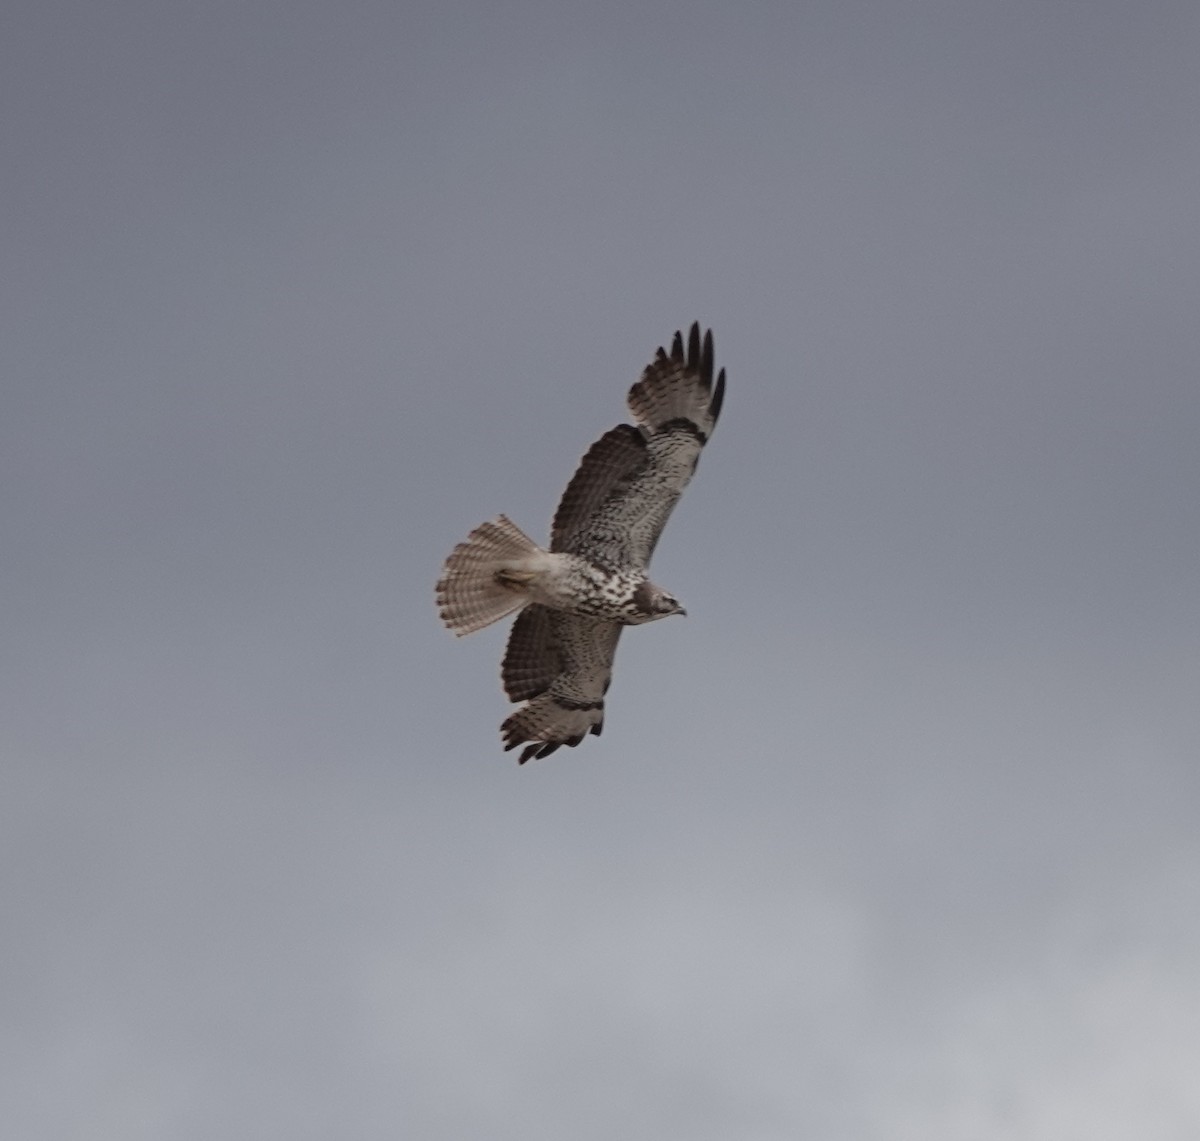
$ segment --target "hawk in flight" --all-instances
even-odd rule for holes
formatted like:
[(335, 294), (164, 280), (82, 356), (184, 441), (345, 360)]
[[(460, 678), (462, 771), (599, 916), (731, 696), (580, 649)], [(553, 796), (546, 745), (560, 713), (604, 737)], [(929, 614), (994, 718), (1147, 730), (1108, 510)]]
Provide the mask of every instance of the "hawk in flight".
[(519, 761), (546, 757), (563, 745), (576, 746), (589, 734), (600, 735), (616, 647), (622, 628), (686, 612), (674, 596), (648, 579), (647, 569), (660, 534), (689, 480), (720, 413), (726, 383), (723, 368), (714, 382), (713, 338), (693, 323), (686, 342), (677, 331), (670, 353), (661, 348), (627, 396), (635, 424), (616, 425), (590, 447), (565, 491), (554, 518), (548, 551), (540, 548), (504, 515), (477, 528), (449, 555), (436, 588), (441, 619), (456, 636), (471, 633), (518, 611), (503, 660), (502, 679), (509, 700), (523, 703), (500, 727), (507, 751), (527, 742)]

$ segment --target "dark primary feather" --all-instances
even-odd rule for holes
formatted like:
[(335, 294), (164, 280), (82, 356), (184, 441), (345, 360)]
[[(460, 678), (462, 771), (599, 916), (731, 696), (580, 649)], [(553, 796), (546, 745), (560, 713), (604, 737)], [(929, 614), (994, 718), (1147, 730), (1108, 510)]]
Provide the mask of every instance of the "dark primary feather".
[(638, 426), (623, 424), (609, 431), (588, 450), (564, 495), (554, 519), (552, 550), (573, 552), (610, 568), (645, 570), (664, 526), (693, 473), (701, 451), (718, 419), (724, 398), (725, 374), (723, 369), (714, 382), (714, 348), (711, 330), (701, 336), (698, 323), (689, 329), (686, 352), (682, 333), (676, 332), (669, 355), (662, 347), (629, 392), (628, 403)]
[(653, 361), (630, 391), (628, 400), (630, 408), (645, 431), (662, 429), (675, 420), (687, 421), (706, 442), (719, 416), (724, 397), (725, 373), (723, 368), (713, 384), (714, 346), (711, 329), (701, 338), (698, 324), (694, 322), (689, 332), (686, 354), (681, 332), (674, 335), (670, 355), (660, 347)]

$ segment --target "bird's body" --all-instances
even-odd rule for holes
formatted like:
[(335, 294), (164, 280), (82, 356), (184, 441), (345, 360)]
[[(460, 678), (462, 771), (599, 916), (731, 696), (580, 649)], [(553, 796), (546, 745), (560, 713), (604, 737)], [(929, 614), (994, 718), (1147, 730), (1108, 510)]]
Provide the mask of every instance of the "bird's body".
[(563, 744), (575, 746), (589, 733), (599, 735), (616, 646), (621, 629), (685, 611), (673, 596), (650, 581), (646, 571), (660, 533), (694, 471), (701, 451), (721, 411), (725, 377), (723, 369), (714, 383), (712, 332), (701, 341), (698, 324), (691, 326), (686, 355), (681, 334), (676, 333), (669, 356), (661, 347), (627, 398), (638, 424), (621, 424), (604, 434), (586, 453), (555, 514), (549, 551), (539, 547), (504, 516), (480, 526), (448, 558), (438, 586), (438, 606), (445, 624), (458, 635), (473, 632), (518, 610), (501, 671), (509, 699), (527, 702), (501, 726), (507, 749), (529, 741), (519, 760), (547, 756)]
[(647, 605), (647, 593), (655, 589), (644, 573), (630, 568), (609, 568), (576, 554), (539, 551), (522, 562), (496, 572), (496, 581), (524, 597), (526, 604), (538, 604), (585, 618), (601, 619), (626, 625), (640, 624), (666, 615)]

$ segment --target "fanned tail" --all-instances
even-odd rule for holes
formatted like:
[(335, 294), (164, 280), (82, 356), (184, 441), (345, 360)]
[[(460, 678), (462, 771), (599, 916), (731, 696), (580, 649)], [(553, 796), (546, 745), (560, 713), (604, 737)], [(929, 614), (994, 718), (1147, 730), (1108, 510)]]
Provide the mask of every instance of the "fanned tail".
[(458, 636), (469, 634), (496, 622), (524, 606), (529, 601), (528, 585), (538, 571), (542, 550), (505, 516), (501, 515), (496, 520), (483, 523), (469, 534), (467, 541), (457, 545), (447, 560), (437, 587), (437, 601), (440, 615), (447, 628)]

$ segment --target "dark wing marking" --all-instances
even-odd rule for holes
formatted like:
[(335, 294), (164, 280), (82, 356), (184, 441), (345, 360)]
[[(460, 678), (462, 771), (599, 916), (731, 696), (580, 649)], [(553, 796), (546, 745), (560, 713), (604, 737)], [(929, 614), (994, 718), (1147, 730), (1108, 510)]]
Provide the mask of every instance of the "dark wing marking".
[(553, 520), (550, 551), (567, 551), (596, 511), (615, 488), (627, 483), (634, 474), (647, 460), (646, 437), (636, 428), (627, 424), (620, 424), (603, 435), (585, 454), (563, 495)]
[(527, 702), (506, 719), (501, 728), (506, 750), (531, 741), (520, 755), (520, 763), (548, 756), (563, 745), (576, 746), (589, 734), (599, 735), (603, 727), (604, 695), (610, 683), (614, 656), (622, 625), (531, 605), (518, 617), (510, 639), (503, 670), (506, 689), (511, 699)]
[[(635, 432), (646, 440), (643, 462), (629, 465), (610, 481), (603, 496), (592, 495), (587, 502), (594, 505), (588, 518), (572, 512), (572, 526), (561, 548), (612, 568), (646, 569), (666, 522), (695, 471), (699, 455), (719, 417), (724, 398), (725, 374), (723, 368), (714, 381), (714, 351), (711, 330), (701, 338), (698, 323), (690, 328), (686, 353), (681, 332), (676, 332), (669, 355), (662, 347), (628, 395), (628, 405), (639, 423), (637, 429), (622, 426), (629, 441)], [(572, 487), (587, 467), (586, 456)]]

